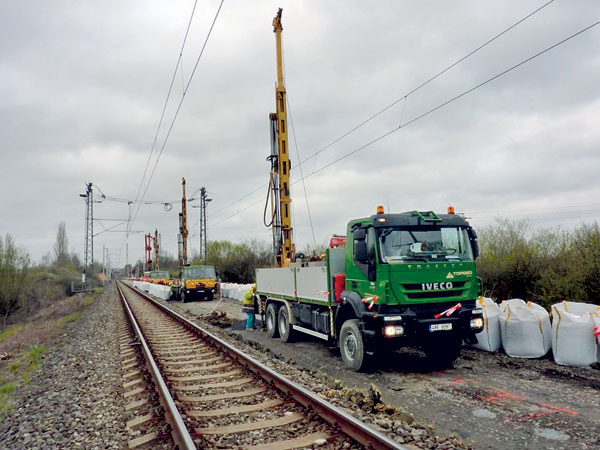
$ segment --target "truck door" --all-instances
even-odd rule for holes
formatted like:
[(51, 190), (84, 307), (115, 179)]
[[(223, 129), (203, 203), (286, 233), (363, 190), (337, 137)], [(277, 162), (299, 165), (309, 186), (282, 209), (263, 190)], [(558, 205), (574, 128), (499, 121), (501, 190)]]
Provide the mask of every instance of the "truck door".
[(356, 291), (360, 294), (375, 294), (374, 291), (377, 279), (376, 268), (377, 270), (377, 258), (375, 241), (376, 237), (373, 227), (361, 227), (354, 230), (353, 235), (353, 262), (354, 268), (351, 269), (347, 275), (349, 279), (351, 289)]

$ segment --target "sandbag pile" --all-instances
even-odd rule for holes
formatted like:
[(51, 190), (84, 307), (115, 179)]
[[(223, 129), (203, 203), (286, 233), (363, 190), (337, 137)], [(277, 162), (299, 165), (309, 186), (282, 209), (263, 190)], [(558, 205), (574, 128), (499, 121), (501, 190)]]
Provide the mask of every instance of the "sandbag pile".
[(560, 365), (579, 366), (588, 366), (599, 361), (600, 317), (600, 307), (590, 304), (563, 301), (557, 304), (552, 305), (552, 316), (553, 320), (552, 335), (552, 346), (555, 362)]
[(484, 329), (479, 333), (475, 335), (478, 343), (471, 345), (475, 348), (490, 352), (495, 352), (499, 350), (502, 345), (499, 319), (500, 313), (500, 307), (490, 298), (480, 297), (477, 301), (477, 306), (483, 310), (484, 322)]
[(226, 297), (238, 300), (238, 301), (242, 301), (246, 292), (251, 288), (252, 288), (252, 284), (246, 284), (228, 283), (222, 282), (224, 283), (220, 283), (221, 295), (222, 297)]
[(500, 303), (500, 326), (502, 342), (505, 351), (509, 356), (523, 358), (537, 358), (545, 356), (551, 348), (552, 342), (552, 330), (548, 312), (541, 306), (531, 302), (525, 302), (520, 299), (511, 299)]

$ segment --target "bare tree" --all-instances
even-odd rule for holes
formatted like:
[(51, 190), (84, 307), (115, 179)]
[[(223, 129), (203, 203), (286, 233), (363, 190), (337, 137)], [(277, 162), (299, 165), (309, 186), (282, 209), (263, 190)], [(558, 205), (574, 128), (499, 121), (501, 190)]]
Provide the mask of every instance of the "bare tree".
[(55, 264), (60, 267), (69, 264), (70, 256), (68, 250), (68, 240), (66, 232), (66, 226), (65, 222), (61, 222), (58, 227), (55, 245), (54, 244)]
[(3, 325), (5, 325), (7, 317), (19, 307), (29, 263), (29, 256), (25, 251), (16, 247), (13, 239), (8, 233), (4, 239), (0, 238), (0, 312), (3, 318)]

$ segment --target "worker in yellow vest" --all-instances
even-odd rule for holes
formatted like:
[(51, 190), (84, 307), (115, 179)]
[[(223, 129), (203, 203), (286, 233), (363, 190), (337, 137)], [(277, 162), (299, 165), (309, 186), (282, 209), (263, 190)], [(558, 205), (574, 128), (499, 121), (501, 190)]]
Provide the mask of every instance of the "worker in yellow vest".
[(242, 311), (247, 313), (246, 329), (255, 329), (255, 325), (254, 302), (255, 304), (254, 294), (256, 291), (256, 284), (253, 284), (251, 288), (245, 293), (243, 300), (243, 307)]

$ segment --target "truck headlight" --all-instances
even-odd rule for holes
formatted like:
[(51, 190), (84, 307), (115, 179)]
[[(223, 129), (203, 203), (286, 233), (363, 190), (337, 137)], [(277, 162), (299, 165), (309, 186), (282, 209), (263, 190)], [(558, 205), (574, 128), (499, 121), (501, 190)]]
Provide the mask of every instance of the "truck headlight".
[(484, 322), (482, 318), (475, 318), (470, 320), (470, 328), (473, 329), (479, 329), (483, 328), (484, 324)]
[(384, 327), (383, 332), (384, 336), (389, 338), (403, 335), (404, 333), (404, 327), (399, 325), (389, 325)]

